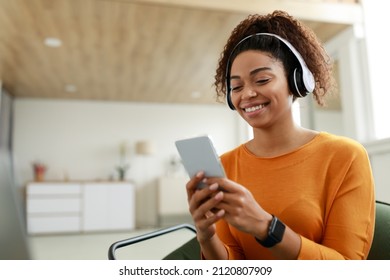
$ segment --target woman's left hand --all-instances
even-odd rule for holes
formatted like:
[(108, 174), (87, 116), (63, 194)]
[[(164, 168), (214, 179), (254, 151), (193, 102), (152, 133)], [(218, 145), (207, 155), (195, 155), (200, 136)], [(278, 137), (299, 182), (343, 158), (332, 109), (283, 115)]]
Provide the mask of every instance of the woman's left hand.
[(239, 230), (255, 236), (261, 239), (265, 239), (267, 237), (269, 224), (272, 219), (272, 215), (265, 211), (257, 202), (250, 191), (243, 186), (232, 181), (226, 178), (207, 178), (206, 183), (210, 185), (216, 182), (223, 191), (223, 197), (220, 203), (216, 207), (216, 208), (225, 210), (224, 219), (230, 224)]

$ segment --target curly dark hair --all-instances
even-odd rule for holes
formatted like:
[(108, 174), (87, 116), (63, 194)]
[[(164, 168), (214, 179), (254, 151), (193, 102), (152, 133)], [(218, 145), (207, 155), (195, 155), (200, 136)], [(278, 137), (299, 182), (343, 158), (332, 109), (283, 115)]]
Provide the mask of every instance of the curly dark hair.
[(290, 52), (286, 51), (286, 47), (276, 39), (270, 38), (263, 40), (263, 43), (259, 43), (259, 39), (255, 42), (249, 42), (244, 46), (237, 48), (237, 44), (245, 37), (258, 33), (273, 33), (289, 41), (301, 55), (310, 70), (313, 74), (315, 81), (315, 88), (312, 94), (314, 98), (319, 105), (324, 105), (324, 96), (334, 88), (334, 78), (332, 74), (332, 62), (330, 58), (314, 33), (311, 29), (307, 27), (284, 11), (276, 11), (266, 15), (250, 15), (240, 23), (236, 27), (232, 32), (221, 54), (216, 72), (214, 84), (216, 88), (218, 100), (225, 99), (226, 95), (226, 82), (225, 78), (227, 67), (232, 66), (227, 64), (231, 64), (236, 56), (241, 52), (249, 49), (253, 49), (268, 52), (283, 63), (286, 73), (290, 73), (291, 68), (295, 67), (296, 63), (292, 60)]

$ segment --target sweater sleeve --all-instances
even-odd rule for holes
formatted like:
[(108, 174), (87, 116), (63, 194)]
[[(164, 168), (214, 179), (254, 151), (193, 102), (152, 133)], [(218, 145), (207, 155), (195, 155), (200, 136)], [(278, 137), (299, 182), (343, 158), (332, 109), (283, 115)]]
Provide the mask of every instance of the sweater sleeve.
[(298, 259), (366, 259), (368, 255), (372, 242), (375, 217), (374, 183), (367, 152), (362, 148), (357, 150), (343, 179), (338, 190), (332, 195), (335, 199), (329, 199), (326, 206), (329, 210), (328, 214), (325, 218), (324, 233), (322, 243), (318, 244), (306, 238), (301, 236), (301, 248)]
[(236, 240), (233, 236), (231, 232), (229, 226), (225, 220), (220, 220), (217, 224), (217, 228), (218, 236), (221, 240), (223, 242), (228, 254), (228, 259), (231, 260), (245, 259), (244, 253), (241, 246), (240, 247)]

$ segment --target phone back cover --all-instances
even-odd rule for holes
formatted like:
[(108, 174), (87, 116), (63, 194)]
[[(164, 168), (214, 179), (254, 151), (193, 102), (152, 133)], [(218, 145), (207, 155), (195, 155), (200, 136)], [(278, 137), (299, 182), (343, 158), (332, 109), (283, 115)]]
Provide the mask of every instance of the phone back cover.
[(200, 171), (204, 171), (206, 177), (225, 177), (224, 171), (214, 147), (211, 140), (208, 136), (200, 136), (198, 137), (190, 138), (176, 141), (175, 143), (181, 157), (184, 166), (187, 172), (191, 178), (196, 175)]

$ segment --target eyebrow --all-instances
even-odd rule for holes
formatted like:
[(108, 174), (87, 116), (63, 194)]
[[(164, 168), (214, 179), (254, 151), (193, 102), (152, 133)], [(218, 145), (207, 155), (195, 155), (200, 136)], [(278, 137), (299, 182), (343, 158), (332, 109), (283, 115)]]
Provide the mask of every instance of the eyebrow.
[[(258, 73), (259, 72), (263, 71), (272, 70), (272, 68), (270, 67), (260, 67), (255, 69), (251, 71), (250, 72), (250, 76), (252, 76)], [(240, 76), (236, 75), (234, 76), (230, 76), (230, 80), (235, 79), (240, 79)]]

